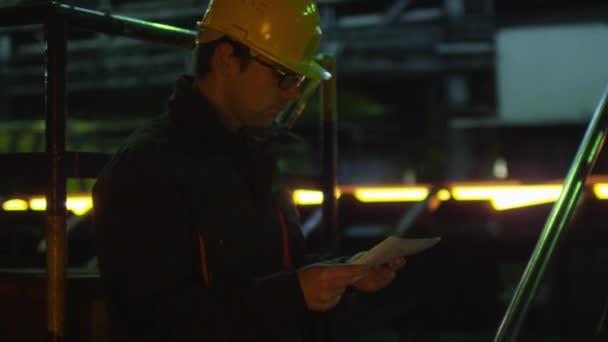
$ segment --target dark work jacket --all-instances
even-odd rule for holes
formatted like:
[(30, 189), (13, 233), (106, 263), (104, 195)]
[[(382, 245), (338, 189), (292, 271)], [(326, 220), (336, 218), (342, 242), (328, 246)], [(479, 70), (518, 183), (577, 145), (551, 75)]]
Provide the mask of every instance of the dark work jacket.
[(304, 264), (303, 241), (296, 212), (286, 191), (274, 182), (275, 160), (271, 141), (255, 142), (248, 134), (230, 132), (222, 125), (217, 111), (197, 89), (192, 77), (185, 76), (178, 80), (176, 90), (169, 103), (169, 114), (152, 121), (132, 134), (100, 175), (94, 189), (94, 219), (101, 277), (108, 295), (110, 319), (115, 340), (137, 341), (297, 341), (313, 339), (311, 327), (312, 315), (306, 309), (295, 269)]

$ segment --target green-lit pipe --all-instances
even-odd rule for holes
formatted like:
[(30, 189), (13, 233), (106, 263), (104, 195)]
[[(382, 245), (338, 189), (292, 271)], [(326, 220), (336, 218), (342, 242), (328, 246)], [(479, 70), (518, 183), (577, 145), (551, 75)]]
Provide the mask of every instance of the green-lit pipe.
[(60, 16), (71, 26), (85, 30), (132, 38), (142, 41), (163, 44), (163, 45), (186, 48), (193, 48), (196, 33), (192, 30), (188, 30), (168, 25), (150, 22), (118, 15), (113, 15), (98, 11), (62, 4), (56, 2), (41, 1), (37, 2), (27, 2), (11, 6), (0, 6), (0, 26), (8, 26), (32, 24), (43, 24), (46, 20)]
[(61, 4), (57, 6), (57, 11), (59, 15), (65, 16), (68, 21), (75, 26), (82, 29), (109, 34), (133, 38), (142, 41), (157, 43), (169, 46), (181, 47), (190, 49), (194, 47), (196, 32), (168, 25), (150, 22), (122, 16), (118, 15), (110, 15), (102, 12), (75, 7)]
[(554, 205), (514, 295), (496, 334), (494, 341), (498, 342), (507, 341), (515, 341), (524, 322), (530, 305), (535, 295), (547, 267), (559, 244), (563, 229), (570, 219), (588, 174), (591, 172), (603, 145), (606, 134), (608, 121), (608, 110), (607, 103), (608, 87), (604, 93), (589, 124), (580, 146), (564, 182), (560, 197)]

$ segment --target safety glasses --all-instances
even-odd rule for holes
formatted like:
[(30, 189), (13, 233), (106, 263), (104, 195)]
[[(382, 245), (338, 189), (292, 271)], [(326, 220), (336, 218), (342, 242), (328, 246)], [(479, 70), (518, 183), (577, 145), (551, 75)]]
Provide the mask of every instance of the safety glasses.
[(251, 56), (252, 60), (253, 59), (264, 66), (265, 66), (273, 70), (278, 76), (278, 85), (279, 89), (283, 90), (287, 90), (293, 87), (299, 87), (305, 79), (305, 76), (300, 75), (293, 73), (289, 73), (277, 68), (277, 67), (270, 64), (260, 59), (255, 56)]

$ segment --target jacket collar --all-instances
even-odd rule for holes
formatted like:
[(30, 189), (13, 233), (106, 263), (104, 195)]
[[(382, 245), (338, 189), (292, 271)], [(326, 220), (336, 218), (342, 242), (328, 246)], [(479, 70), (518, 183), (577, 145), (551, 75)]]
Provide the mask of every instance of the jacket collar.
[(200, 91), (197, 86), (194, 77), (189, 75), (183, 75), (176, 82), (175, 90), (169, 100), (169, 116), (171, 120), (177, 128), (180, 134), (184, 134), (186, 139), (192, 142), (211, 143), (216, 146), (236, 147), (241, 144), (244, 137), (238, 132), (234, 132), (230, 130), (222, 124), (221, 114), (212, 104)]
[(186, 140), (191, 143), (208, 145), (221, 150), (247, 150), (251, 153), (275, 154), (279, 144), (293, 142), (302, 139), (290, 133), (287, 129), (273, 129), (262, 132), (256, 129), (242, 128), (235, 132), (230, 130), (223, 124), (220, 112), (200, 91), (193, 76), (189, 75), (182, 75), (176, 82), (175, 90), (169, 100), (169, 117), (180, 133), (184, 135)]

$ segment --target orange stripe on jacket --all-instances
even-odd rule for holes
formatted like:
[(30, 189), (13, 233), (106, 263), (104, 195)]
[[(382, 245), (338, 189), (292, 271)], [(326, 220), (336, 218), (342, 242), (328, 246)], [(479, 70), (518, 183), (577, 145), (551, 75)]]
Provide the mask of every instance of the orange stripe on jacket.
[(282, 211), (278, 207), (279, 222), (280, 220), (282, 234), (283, 252), (283, 267), (284, 271), (289, 271), (293, 270), (293, 262), (291, 256), (289, 243), (288, 228)]
[[(278, 210), (279, 219), (281, 227), (283, 250), (283, 256), (282, 260), (283, 266), (284, 271), (289, 271), (293, 270), (293, 261), (292, 261), (289, 243), (288, 228), (283, 214), (279, 208)], [(204, 241), (202, 234), (198, 233), (199, 244), (200, 248), (201, 266), (201, 271), (203, 279), (203, 282), (206, 287), (210, 287), (210, 278), (208, 268), (207, 259)]]
[(201, 263), (201, 271), (203, 279), (202, 279), (205, 286), (208, 287), (210, 286), (210, 279), (208, 270), (207, 259), (204, 241), (202, 236), (199, 232), (198, 235), (200, 249)]

